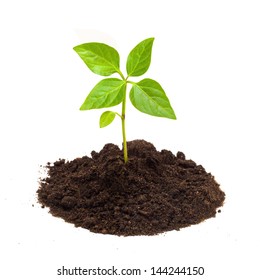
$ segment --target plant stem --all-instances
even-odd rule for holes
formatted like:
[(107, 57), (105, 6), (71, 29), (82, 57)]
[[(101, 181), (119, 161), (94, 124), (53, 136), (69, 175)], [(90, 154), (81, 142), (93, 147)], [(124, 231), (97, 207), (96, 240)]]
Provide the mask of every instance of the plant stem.
[(126, 90), (127, 84), (125, 84), (125, 90), (123, 99), (122, 104), (122, 115), (121, 113), (122, 127), (123, 143), (124, 160), (125, 163), (127, 163), (128, 159), (127, 142), (126, 139), (125, 120), (126, 103)]
[(126, 137), (125, 120), (126, 102), (126, 95), (127, 83), (128, 75), (126, 79), (119, 69), (118, 68), (118, 73), (120, 76), (125, 82), (124, 94), (122, 104), (122, 111), (121, 116), (118, 114), (121, 117), (122, 127), (123, 145), (124, 161), (126, 164), (128, 160), (128, 155), (127, 144)]

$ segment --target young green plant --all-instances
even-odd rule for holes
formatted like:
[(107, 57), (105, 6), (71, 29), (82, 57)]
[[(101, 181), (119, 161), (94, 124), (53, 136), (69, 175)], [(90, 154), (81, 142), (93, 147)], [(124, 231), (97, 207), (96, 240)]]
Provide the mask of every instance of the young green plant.
[(120, 68), (120, 58), (118, 52), (114, 48), (103, 43), (92, 42), (79, 45), (73, 48), (91, 71), (102, 76), (110, 76), (117, 73), (121, 78), (106, 78), (97, 83), (88, 95), (79, 110), (86, 110), (112, 107), (122, 103), (122, 107), (121, 114), (113, 111), (106, 111), (101, 114), (100, 121), (100, 127), (102, 128), (112, 123), (116, 116), (120, 117), (122, 126), (123, 146), (124, 158), (125, 164), (128, 160), (127, 144), (125, 123), (126, 117), (126, 101), (127, 85), (131, 85), (129, 96), (131, 102), (135, 108), (144, 113), (154, 116), (176, 119), (174, 111), (161, 85), (156, 81), (149, 78), (146, 78), (138, 82), (133, 82), (128, 78), (140, 76), (147, 72), (150, 65), (151, 59), (152, 49), (154, 38), (148, 38), (139, 43), (136, 47), (132, 49), (128, 56), (126, 66), (127, 76), (124, 76)]

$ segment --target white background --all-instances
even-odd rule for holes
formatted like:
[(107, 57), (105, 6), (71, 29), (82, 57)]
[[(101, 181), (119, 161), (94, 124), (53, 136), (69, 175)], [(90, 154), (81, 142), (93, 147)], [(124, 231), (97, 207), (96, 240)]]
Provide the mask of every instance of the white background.
[[(205, 266), (205, 276), (176, 276), (177, 279), (259, 279), (259, 274), (259, 171), (260, 151), (259, 147), (260, 41), (260, 1), (211, 1), (207, 0), (187, 1), (119, 1), (113, 0), (77, 1), (0, 1), (0, 121), (1, 127), (0, 164), (0, 225), (0, 279), (62, 279), (55, 274), (62, 265), (72, 268), (78, 266), (90, 268), (111, 266), (148, 269), (153, 266)], [(75, 45), (91, 41), (104, 42), (116, 48), (120, 52), (122, 72), (129, 51), (142, 40), (151, 36), (155, 37), (151, 67), (145, 75), (160, 82), (167, 94), (177, 115), (177, 121), (152, 117), (136, 111), (128, 101), (127, 110), (127, 139), (145, 139), (151, 142), (160, 150), (166, 148), (176, 153), (179, 149), (214, 175), (227, 195), (222, 212), (215, 218), (189, 228), (152, 237), (122, 237), (94, 234), (66, 223), (49, 215), (47, 209), (41, 209), (36, 200), (37, 181), (40, 176), (40, 166), (61, 158), (72, 159), (101, 149), (107, 142), (122, 143), (119, 119), (109, 127), (99, 130), (98, 121), (101, 110), (84, 112), (78, 110), (90, 90), (101, 77), (91, 73), (72, 49)], [(107, 277), (71, 277), (63, 279), (107, 279)], [(127, 279), (150, 279), (149, 272), (141, 276)]]

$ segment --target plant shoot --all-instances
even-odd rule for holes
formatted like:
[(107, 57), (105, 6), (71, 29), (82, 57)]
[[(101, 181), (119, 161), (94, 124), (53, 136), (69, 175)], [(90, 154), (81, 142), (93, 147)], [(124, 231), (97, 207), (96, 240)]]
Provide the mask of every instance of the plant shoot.
[(126, 117), (126, 101), (127, 85), (131, 86), (129, 94), (130, 100), (135, 108), (144, 113), (154, 116), (176, 119), (174, 111), (161, 85), (156, 81), (149, 78), (146, 78), (138, 82), (134, 82), (128, 79), (131, 77), (138, 77), (146, 73), (151, 63), (151, 57), (154, 38), (149, 38), (144, 40), (131, 50), (128, 56), (126, 66), (126, 75), (124, 75), (120, 69), (120, 58), (118, 52), (114, 48), (103, 43), (92, 42), (79, 45), (73, 48), (91, 71), (102, 76), (110, 76), (115, 73), (119, 75), (119, 78), (106, 78), (97, 83), (88, 95), (79, 110), (85, 110), (107, 108), (122, 104), (121, 113), (110, 111), (106, 111), (101, 114), (99, 123), (101, 128), (105, 127), (112, 123), (116, 116), (120, 117), (122, 126), (123, 147), (125, 164), (128, 160), (126, 133), (126, 127), (125, 123)]

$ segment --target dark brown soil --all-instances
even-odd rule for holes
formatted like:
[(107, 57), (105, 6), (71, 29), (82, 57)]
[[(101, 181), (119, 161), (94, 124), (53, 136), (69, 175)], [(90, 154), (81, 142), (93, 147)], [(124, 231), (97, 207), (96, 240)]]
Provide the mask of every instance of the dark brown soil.
[(77, 227), (82, 227), (97, 233), (120, 235), (152, 235), (197, 224), (216, 215), (218, 208), (222, 206), (225, 198), (224, 192), (220, 190), (219, 185), (211, 174), (206, 172), (204, 168), (191, 160), (186, 160), (183, 152), (178, 152), (176, 156), (167, 150), (157, 151), (153, 145), (143, 140), (128, 141), (129, 162), (125, 164), (123, 160), (122, 151), (115, 144), (108, 144), (98, 153), (94, 151), (91, 153), (92, 157), (85, 156), (71, 161), (60, 160), (47, 165), (48, 173), (47, 178), (41, 179), (38, 195), (38, 199), (41, 205), (49, 207), (51, 215), (63, 218), (67, 222), (72, 223)]

